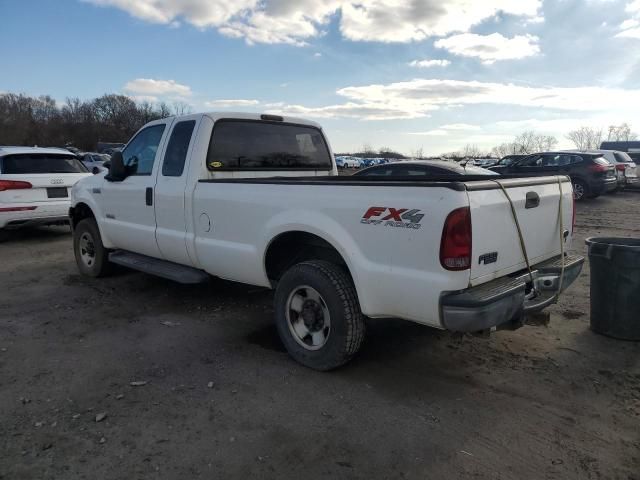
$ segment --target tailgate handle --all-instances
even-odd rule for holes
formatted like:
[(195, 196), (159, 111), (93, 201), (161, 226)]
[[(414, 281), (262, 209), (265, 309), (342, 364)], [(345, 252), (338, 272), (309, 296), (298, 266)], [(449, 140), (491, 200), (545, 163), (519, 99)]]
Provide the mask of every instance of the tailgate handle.
[(538, 194), (536, 192), (530, 191), (532, 192), (527, 192), (526, 197), (525, 209), (535, 208), (538, 207), (540, 203), (540, 199)]

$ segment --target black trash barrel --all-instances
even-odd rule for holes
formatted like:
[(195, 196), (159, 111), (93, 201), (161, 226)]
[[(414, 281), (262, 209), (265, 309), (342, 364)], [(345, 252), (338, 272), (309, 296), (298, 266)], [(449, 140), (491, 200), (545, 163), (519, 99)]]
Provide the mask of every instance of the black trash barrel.
[(632, 238), (592, 237), (586, 240), (588, 251), (591, 275), (590, 294), (591, 309), (590, 322), (591, 329), (595, 332), (615, 338), (627, 340), (640, 340), (640, 239)]

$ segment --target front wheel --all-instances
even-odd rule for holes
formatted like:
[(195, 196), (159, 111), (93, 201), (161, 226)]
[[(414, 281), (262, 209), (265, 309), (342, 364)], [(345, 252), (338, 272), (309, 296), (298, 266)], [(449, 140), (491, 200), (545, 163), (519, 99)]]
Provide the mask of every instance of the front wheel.
[(112, 265), (108, 260), (108, 250), (103, 246), (99, 230), (97, 224), (93, 218), (86, 218), (78, 223), (74, 230), (73, 238), (74, 252), (78, 268), (83, 275), (94, 277), (99, 277), (107, 275), (112, 271)]
[(347, 272), (339, 266), (326, 261), (314, 260), (297, 264), (287, 271), (280, 280), (275, 295), (276, 324), (279, 335), (289, 354), (298, 362), (315, 370), (326, 371), (336, 368), (348, 362), (359, 350), (364, 339), (365, 325), (353, 283)]

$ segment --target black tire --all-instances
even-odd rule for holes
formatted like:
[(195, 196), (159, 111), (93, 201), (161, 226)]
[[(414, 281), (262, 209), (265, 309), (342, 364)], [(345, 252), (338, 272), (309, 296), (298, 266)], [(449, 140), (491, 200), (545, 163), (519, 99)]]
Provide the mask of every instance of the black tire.
[[(577, 201), (581, 201), (590, 196), (589, 188), (586, 183), (581, 180), (576, 179), (572, 181), (574, 193), (574, 199)], [(589, 198), (594, 198), (593, 196)]]
[[(363, 342), (365, 331), (364, 317), (360, 309), (356, 291), (350, 276), (342, 267), (326, 261), (312, 260), (294, 265), (283, 275), (278, 284), (274, 298), (277, 331), (289, 354), (298, 362), (310, 368), (321, 371), (334, 369), (350, 361), (359, 350)], [(303, 319), (303, 312), (298, 313), (290, 306), (294, 303), (290, 299), (301, 291), (310, 288), (320, 295), (320, 301), (324, 311), (329, 312), (330, 326), (326, 336), (325, 343), (318, 347), (304, 346), (305, 340), (294, 332), (293, 317), (299, 322), (306, 323)], [(305, 306), (310, 300), (313, 305), (313, 300), (306, 299)], [(310, 344), (312, 338), (308, 337)]]
[(113, 266), (108, 260), (109, 250), (104, 247), (101, 238), (95, 219), (91, 218), (87, 218), (80, 221), (74, 229), (73, 236), (73, 240), (74, 252), (78, 268), (81, 274), (91, 277), (100, 277), (108, 275), (112, 270)]
[(0, 229), (0, 242), (4, 242), (4, 241), (8, 240), (9, 236), (9, 232), (3, 229)]

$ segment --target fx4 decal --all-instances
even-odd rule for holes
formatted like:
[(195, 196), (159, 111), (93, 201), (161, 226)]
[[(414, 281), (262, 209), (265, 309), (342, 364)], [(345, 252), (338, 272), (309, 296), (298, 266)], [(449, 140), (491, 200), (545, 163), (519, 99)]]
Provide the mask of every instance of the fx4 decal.
[(382, 225), (392, 227), (416, 229), (420, 229), (422, 225), (419, 223), (425, 215), (418, 209), (397, 208), (385, 207), (379, 207), (375, 206), (369, 208), (364, 214), (360, 222), (363, 224), (376, 225)]

